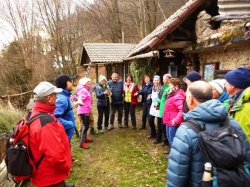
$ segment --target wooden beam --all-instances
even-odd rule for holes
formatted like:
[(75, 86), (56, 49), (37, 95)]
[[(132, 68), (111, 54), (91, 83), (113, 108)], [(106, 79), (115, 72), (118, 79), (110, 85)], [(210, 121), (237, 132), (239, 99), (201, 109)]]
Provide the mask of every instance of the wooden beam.
[(0, 98), (5, 99), (9, 97), (14, 97), (23, 95), (33, 92), (33, 90), (32, 90), (18, 94), (7, 95), (1, 96), (0, 97)]
[(175, 42), (163, 43), (158, 46), (158, 49), (174, 49), (185, 48), (193, 43), (191, 42), (193, 41), (177, 41)]
[(156, 51), (150, 51), (150, 52), (138, 55), (123, 59), (126, 60), (131, 60), (145, 58), (155, 57), (159, 57), (159, 51), (155, 50)]
[(96, 77), (96, 85), (98, 82), (98, 67), (99, 66), (95, 65), (95, 69)]

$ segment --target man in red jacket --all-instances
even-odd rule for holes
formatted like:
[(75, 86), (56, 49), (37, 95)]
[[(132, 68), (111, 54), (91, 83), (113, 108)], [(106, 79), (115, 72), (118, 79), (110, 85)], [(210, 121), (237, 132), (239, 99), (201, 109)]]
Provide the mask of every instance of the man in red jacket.
[(61, 123), (56, 118), (53, 113), (56, 107), (55, 105), (56, 101), (56, 93), (60, 93), (62, 89), (57, 88), (48, 82), (40, 82), (33, 91), (34, 95), (35, 103), (34, 107), (32, 111), (31, 117), (39, 113), (44, 113), (48, 114), (33, 121), (30, 126), (30, 146), (35, 162), (36, 162), (44, 155), (45, 155), (40, 164), (35, 174), (31, 177), (31, 182), (34, 186), (41, 187), (56, 187), (75, 186), (73, 185), (66, 185), (65, 180), (70, 174), (70, 169), (72, 162), (69, 140)]

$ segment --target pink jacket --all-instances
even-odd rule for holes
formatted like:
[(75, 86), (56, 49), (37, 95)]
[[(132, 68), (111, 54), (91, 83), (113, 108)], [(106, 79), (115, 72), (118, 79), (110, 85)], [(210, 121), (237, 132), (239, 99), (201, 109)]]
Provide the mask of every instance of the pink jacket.
[(79, 101), (81, 101), (84, 105), (82, 106), (78, 105), (78, 112), (76, 113), (81, 114), (86, 114), (90, 113), (92, 106), (92, 97), (90, 92), (90, 88), (86, 86), (83, 86), (79, 84), (76, 91), (76, 95)]
[(181, 124), (183, 120), (182, 116), (184, 103), (185, 99), (185, 94), (183, 90), (182, 89), (178, 89), (176, 93), (170, 94), (165, 103), (164, 108), (163, 120), (163, 124), (170, 126), (172, 126), (172, 120), (176, 121), (175, 122), (175, 124), (179, 125)]

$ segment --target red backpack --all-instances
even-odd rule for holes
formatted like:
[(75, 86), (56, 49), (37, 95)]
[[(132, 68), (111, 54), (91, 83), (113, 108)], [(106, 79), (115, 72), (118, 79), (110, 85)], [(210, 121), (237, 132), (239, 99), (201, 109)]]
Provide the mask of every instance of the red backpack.
[(15, 181), (19, 181), (27, 179), (33, 176), (44, 157), (45, 155), (43, 154), (36, 164), (33, 160), (33, 156), (29, 146), (29, 128), (33, 121), (38, 118), (50, 116), (49, 114), (45, 113), (40, 113), (30, 118), (31, 114), (31, 112), (29, 112), (26, 117), (17, 122), (9, 139), (6, 146), (6, 154), (5, 161), (7, 168), (8, 173), (10, 173), (13, 177)]

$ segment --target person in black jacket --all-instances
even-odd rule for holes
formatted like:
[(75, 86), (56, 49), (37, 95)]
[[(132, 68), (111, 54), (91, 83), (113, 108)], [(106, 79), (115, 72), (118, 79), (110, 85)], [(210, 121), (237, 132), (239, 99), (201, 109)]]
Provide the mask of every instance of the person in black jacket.
[(111, 96), (111, 110), (110, 121), (111, 129), (115, 128), (114, 127), (115, 112), (118, 111), (118, 120), (117, 118), (119, 128), (122, 128), (122, 124), (123, 106), (123, 81), (121, 80), (119, 80), (119, 76), (117, 73), (113, 73), (111, 77), (112, 79), (112, 80), (107, 82), (107, 84), (111, 90), (112, 95)]
[(110, 128), (108, 127), (109, 117), (109, 97), (111, 94), (111, 88), (110, 90), (106, 83), (107, 81), (106, 77), (102, 75), (100, 75), (98, 81), (99, 79), (99, 83), (96, 86), (96, 95), (97, 101), (98, 119), (97, 123), (98, 129), (98, 133), (100, 134), (104, 133), (103, 128), (102, 130), (103, 114), (105, 115), (105, 123), (104, 121), (105, 130), (108, 130), (109, 132)]
[(150, 106), (152, 102), (151, 96), (153, 83), (149, 81), (151, 80), (149, 75), (144, 75), (144, 80), (145, 84), (143, 85), (141, 90), (136, 93), (135, 92), (135, 96), (140, 95), (142, 95), (143, 110), (142, 117), (142, 125), (139, 129), (139, 130), (146, 129), (146, 123), (148, 118)]

